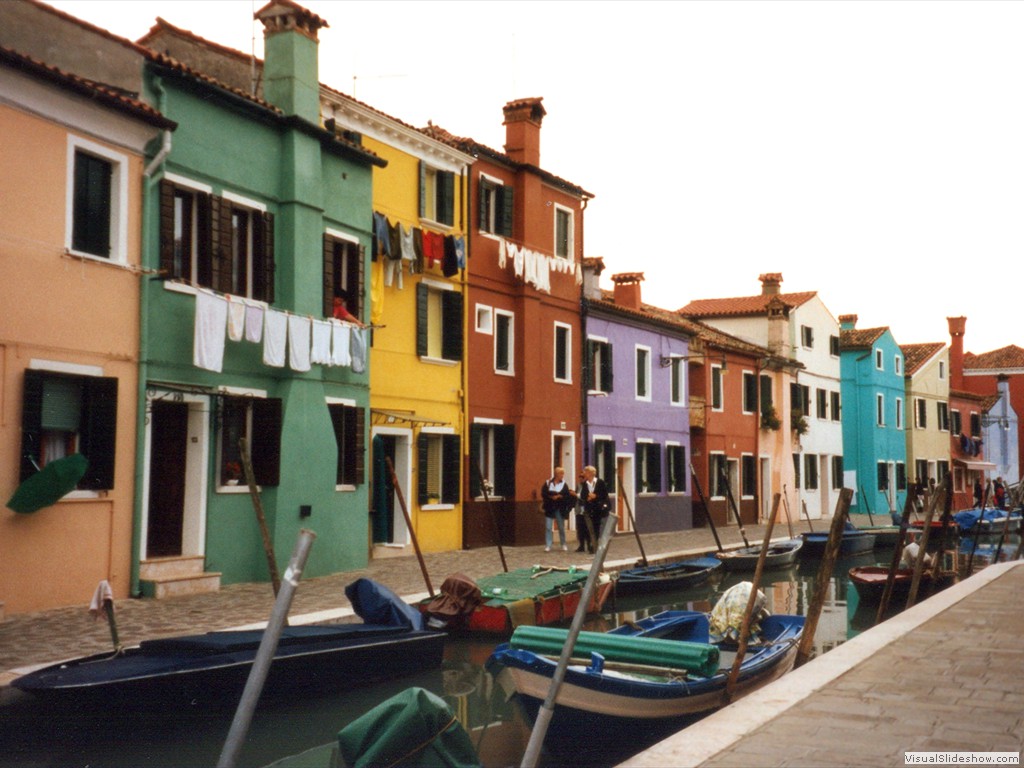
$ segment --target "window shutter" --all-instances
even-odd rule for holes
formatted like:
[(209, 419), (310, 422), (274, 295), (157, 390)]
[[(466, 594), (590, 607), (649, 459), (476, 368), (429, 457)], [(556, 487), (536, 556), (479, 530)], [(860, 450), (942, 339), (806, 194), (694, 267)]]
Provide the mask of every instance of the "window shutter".
[(514, 425), (499, 425), (494, 427), (495, 441), (495, 458), (496, 476), (493, 480), (495, 487), (494, 494), (510, 499), (515, 498), (515, 465), (516, 461), (515, 450), (515, 430)]
[(365, 481), (365, 455), (366, 451), (365, 436), (366, 423), (365, 422), (365, 407), (355, 407), (354, 412), (355, 430), (354, 451), (355, 485), (362, 485)]
[(175, 185), (165, 179), (160, 181), (159, 190), (159, 268), (166, 279), (182, 277), (174, 272), (174, 229)]
[(420, 282), (417, 286), (416, 307), (417, 315), (416, 338), (416, 351), (419, 356), (426, 356), (428, 351), (428, 287)]
[(275, 270), (274, 251), (274, 215), (267, 212), (258, 213), (254, 212), (252, 217), (254, 230), (253, 279), (253, 290), (254, 298), (261, 299), (271, 305), (274, 300), (274, 274)]
[(230, 292), (232, 245), (232, 228), (231, 224), (232, 212), (231, 204), (219, 197), (211, 197), (211, 217), (212, 245), (209, 272), (210, 276), (208, 287), (225, 292)]
[(112, 168), (109, 162), (79, 151), (75, 153), (72, 237), (72, 247), (78, 251), (109, 258), (111, 245), (110, 239)]
[(212, 286), (212, 263), (215, 250), (214, 241), (214, 201), (219, 202), (219, 199), (207, 193), (196, 193), (198, 226), (197, 245), (197, 274), (188, 277), (201, 285)]
[(585, 390), (595, 390), (595, 373), (593, 365), (593, 361), (595, 346), (595, 342), (589, 339), (585, 340), (585, 352), (583, 356), (583, 381)]
[(496, 224), (498, 229), (498, 233), (504, 236), (511, 237), (513, 230), (513, 224), (514, 194), (512, 186), (502, 185), (496, 189)]
[(437, 171), (438, 195), (438, 222), (451, 226), (454, 222), (454, 173), (445, 171)]
[(460, 439), (458, 435), (443, 435), (442, 440), (442, 502), (448, 504), (457, 504), (460, 500), (460, 468), (461, 452)]
[[(364, 314), (363, 309), (366, 305), (365, 296), (365, 277), (366, 249), (363, 244), (359, 244), (357, 251), (354, 274), (356, 275), (356, 282), (352, 289), (355, 299), (355, 307), (350, 310), (360, 320), (364, 320)], [(369, 322), (370, 318), (368, 313), (365, 319)]]
[(488, 210), (488, 202), (489, 188), (479, 176), (478, 178), (478, 226), (481, 231), (489, 231)]
[(88, 377), (83, 379), (84, 386), (83, 421), (81, 429), (81, 452), (89, 461), (88, 470), (79, 485), (82, 489), (107, 490), (114, 488), (114, 470), (115, 466), (118, 380), (110, 377), (100, 378)]
[(602, 390), (609, 393), (613, 391), (613, 376), (612, 353), (612, 343), (605, 343), (605, 353), (602, 357), (601, 362), (601, 374)]
[(265, 486), (278, 486), (280, 481), (280, 452), (282, 421), (282, 400), (274, 398), (254, 399), (252, 403), (253, 414), (252, 421), (252, 433), (249, 437), (252, 464), (257, 484)]
[(418, 501), (420, 505), (426, 504), (429, 497), (428, 488), (428, 436), (422, 433), (417, 437), (417, 464), (418, 474), (417, 479)]
[(26, 369), (24, 373), (22, 405), (22, 433), (19, 481), (23, 481), (35, 474), (38, 470), (36, 466), (40, 457), (40, 447), (44, 372), (36, 370)]
[(335, 278), (334, 265), (334, 259), (335, 241), (329, 236), (325, 234), (323, 237), (323, 274), (322, 278), (323, 282), (323, 316), (328, 318), (333, 317), (333, 305)]
[(419, 201), (418, 210), (420, 218), (425, 217), (426, 211), (426, 196), (427, 192), (426, 175), (427, 168), (422, 159), (419, 163)]
[(659, 493), (662, 491), (661, 467), (661, 444), (653, 444), (648, 446), (649, 455), (648, 472), (649, 491)]
[(442, 357), (447, 360), (461, 360), (463, 352), (463, 297), (460, 291), (443, 291), (442, 296), (442, 320), (443, 324), (442, 347)]
[(469, 489), (470, 498), (475, 498), (482, 495), (480, 473), (482, 470), (479, 448), (484, 431), (483, 426), (474, 424), (470, 426), (470, 443), (469, 459), (470, 463), (469, 472)]
[(602, 441), (601, 448), (603, 454), (605, 469), (605, 476), (603, 477), (610, 493), (615, 493), (617, 490), (617, 473), (615, 469), (615, 445), (613, 441)]

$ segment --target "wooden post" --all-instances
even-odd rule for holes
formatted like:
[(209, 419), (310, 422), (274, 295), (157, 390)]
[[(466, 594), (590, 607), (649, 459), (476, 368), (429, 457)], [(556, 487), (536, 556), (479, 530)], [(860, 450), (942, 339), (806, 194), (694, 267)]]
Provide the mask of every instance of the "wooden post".
[(725, 486), (728, 503), (732, 510), (736, 519), (740, 533), (746, 547), (750, 546), (739, 511), (735, 503), (732, 493), (728, 475), (723, 467), (721, 473), (722, 480)]
[(619, 489), (624, 503), (626, 507), (631, 527), (637, 542), (641, 557), (641, 562), (644, 567), (648, 567), (648, 562), (640, 536), (636, 526), (635, 520), (623, 483), (623, 478), (621, 466), (618, 473)]
[(987, 503), (988, 485), (987, 483), (983, 493), (981, 508), (979, 511), (979, 517), (974, 527), (976, 529), (973, 536), (971, 549), (968, 557), (966, 577), (972, 575), (973, 571), (973, 563), (979, 537), (981, 533), (981, 528), (984, 517), (984, 510)]
[(737, 682), (741, 665), (747, 649), (752, 616), (756, 603), (768, 551), (770, 547), (772, 533), (777, 517), (780, 504), (780, 494), (775, 494), (773, 504), (761, 549), (753, 577), (751, 592), (741, 626), (737, 652), (727, 682), (724, 694), (726, 702), (730, 702)]
[[(786, 509), (788, 519), (791, 515), (790, 508), (788, 502), (788, 492), (784, 484), (783, 491), (783, 503)], [(808, 515), (807, 520), (809, 533), (814, 533), (813, 526), (811, 520)]]
[(508, 573), (508, 568), (503, 550), (499, 525), (492, 505), (490, 500), (486, 481), (479, 466), (475, 462), (471, 462), (478, 475), (485, 502), (490, 514), (494, 536), (497, 547), (504, 572)]
[(927, 554), (927, 544), (930, 536), (931, 524), (935, 510), (940, 499), (944, 500), (946, 495), (951, 495), (951, 487), (947, 475), (930, 501), (925, 513), (918, 555), (915, 561), (909, 594), (907, 599), (906, 608), (912, 607), (916, 601), (924, 560)]
[(721, 552), (723, 548), (715, 525), (711, 517), (706, 497), (704, 495), (699, 479), (691, 461), (689, 466), (694, 483), (694, 486), (697, 492), (704, 510), (704, 515), (710, 527), (717, 546), (717, 550)]
[(899, 567), (905, 543), (906, 533), (909, 526), (911, 513), (916, 501), (909, 494), (901, 518), (899, 537), (896, 544), (880, 602), (876, 614), (875, 623), (876, 625), (882, 621), (890, 600), (895, 579), (895, 575)]
[(238, 445), (243, 468), (246, 478), (250, 495), (256, 515), (261, 534), (274, 594), (276, 598), (280, 591), (280, 582), (273, 545), (266, 522), (265, 516), (249, 453), (247, 439), (243, 436), (239, 441)]
[(414, 548), (426, 585), (428, 593), (432, 599), (435, 594), (428, 573), (425, 562), (418, 543), (418, 538), (413, 525), (393, 464), (389, 456), (385, 456), (385, 461), (389, 472), (391, 476), (393, 485), (401, 507)]
[(788, 501), (786, 501), (786, 484), (783, 485), (782, 500), (786, 510), (786, 517), (790, 539), (795, 539), (795, 534), (788, 505)]
[(796, 668), (801, 666), (809, 660), (812, 652), (815, 632), (831, 579), (833, 568), (841, 545), (844, 522), (847, 517), (853, 490), (844, 487), (840, 493), (828, 538), (816, 578), (815, 585), (795, 663)]
[[(952, 523), (951, 517), (952, 499), (952, 493), (948, 491), (945, 495), (943, 514), (941, 518), (942, 536), (939, 549), (933, 564), (931, 578), (926, 597), (934, 593), (943, 569), (942, 566), (951, 533)], [(957, 563), (954, 558), (954, 569)], [(955, 550), (959, 548), (955, 546)]]
[(874, 524), (870, 506), (867, 499), (867, 495), (864, 490), (863, 483), (860, 486), (861, 491), (861, 495), (864, 501), (864, 505), (868, 515), (869, 519), (869, 524), (874, 527)]

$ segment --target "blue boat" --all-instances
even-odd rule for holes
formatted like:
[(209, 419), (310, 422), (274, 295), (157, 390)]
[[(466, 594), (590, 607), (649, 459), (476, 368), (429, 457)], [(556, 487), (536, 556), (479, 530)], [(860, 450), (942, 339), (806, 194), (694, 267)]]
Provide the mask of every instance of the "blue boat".
[(1010, 511), (993, 508), (987, 508), (983, 510), (975, 508), (953, 514), (953, 519), (958, 526), (961, 534), (966, 535), (977, 533), (989, 533), (1016, 532), (1020, 530), (1021, 524), (1021, 514), (1019, 510)]
[[(548, 751), (571, 750), (563, 756), (583, 765), (592, 757), (605, 764), (641, 750), (725, 704), (724, 693), (737, 646), (727, 639), (713, 645), (708, 614), (692, 611), (670, 610), (617, 628), (606, 634), (581, 632), (554, 706), (545, 747)], [(498, 647), (485, 665), (508, 696), (514, 695), (532, 721), (548, 693), (566, 631), (553, 628), (519, 627), (509, 643)], [(780, 677), (793, 667), (805, 619), (794, 614), (762, 617), (756, 641), (749, 644), (732, 697), (737, 698)]]
[(679, 590), (702, 584), (714, 573), (722, 568), (722, 562), (714, 557), (701, 557), (647, 566), (639, 566), (619, 572), (615, 588), (617, 596), (628, 596), (663, 591)]
[[(876, 534), (872, 532), (861, 530), (847, 523), (843, 531), (838, 556), (845, 557), (870, 551), (875, 547)], [(823, 532), (806, 532), (801, 534), (804, 544), (801, 554), (812, 557), (819, 557), (824, 553), (829, 536), (829, 531)]]

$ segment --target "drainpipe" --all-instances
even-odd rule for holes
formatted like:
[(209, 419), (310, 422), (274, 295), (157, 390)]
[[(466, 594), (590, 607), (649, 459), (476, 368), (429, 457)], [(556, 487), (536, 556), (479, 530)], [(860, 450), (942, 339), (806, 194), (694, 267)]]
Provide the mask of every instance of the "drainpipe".
[[(583, 445), (581, 453), (583, 460), (581, 467), (591, 464), (589, 450), (588, 395), (585, 381), (582, 381), (581, 396), (581, 429)], [(580, 288), (580, 345), (581, 349), (580, 358), (581, 362), (585, 361), (587, 348), (586, 339), (586, 327), (588, 302), (583, 293), (583, 284)], [(583, 234), (585, 230), (585, 217), (581, 215), (580, 244), (581, 263), (580, 267), (582, 275), (582, 262), (584, 251), (584, 243)], [(581, 214), (585, 212), (590, 198), (583, 197)]]

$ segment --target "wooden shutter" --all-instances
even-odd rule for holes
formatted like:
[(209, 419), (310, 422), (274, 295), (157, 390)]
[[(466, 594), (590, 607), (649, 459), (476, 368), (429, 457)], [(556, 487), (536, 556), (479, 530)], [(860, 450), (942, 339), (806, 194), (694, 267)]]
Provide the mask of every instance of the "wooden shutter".
[(418, 503), (422, 505), (426, 504), (428, 500), (428, 458), (429, 454), (428, 447), (428, 436), (422, 433), (417, 437), (417, 491)]
[(89, 467), (79, 486), (84, 489), (97, 490), (108, 490), (114, 488), (114, 472), (115, 464), (118, 382), (116, 378), (86, 377), (82, 379), (84, 385), (83, 414), (80, 438), (80, 452), (89, 460)]
[(494, 429), (494, 441), (496, 476), (492, 481), (495, 487), (495, 494), (510, 499), (515, 498), (515, 466), (516, 462), (515, 447), (515, 425), (496, 425)]
[(584, 344), (583, 367), (583, 382), (584, 390), (594, 390), (595, 386), (595, 373), (593, 365), (593, 359), (595, 346), (595, 342), (591, 339), (587, 339)]
[(502, 185), (496, 189), (496, 225), (498, 230), (498, 234), (509, 237), (513, 234), (513, 226), (514, 194), (512, 186)]
[(365, 411), (365, 407), (357, 407), (353, 409), (355, 426), (354, 433), (354, 455), (355, 485), (362, 485), (365, 481), (365, 459), (366, 449), (365, 434), (366, 428)]
[(484, 431), (484, 427), (477, 424), (470, 425), (470, 440), (469, 459), (470, 465), (468, 470), (469, 478), (469, 492), (470, 498), (476, 498), (482, 495), (482, 491), (480, 473), (482, 472), (481, 459), (479, 448)]
[(260, 486), (277, 486), (280, 482), (280, 456), (282, 421), (282, 400), (274, 398), (252, 400), (252, 432), (249, 436), (252, 463), (256, 481)]
[(323, 239), (322, 259), (323, 263), (322, 288), (323, 292), (323, 316), (328, 318), (333, 317), (333, 306), (335, 279), (335, 262), (334, 258), (335, 240), (325, 233)]
[(174, 268), (174, 220), (175, 198), (175, 186), (172, 182), (162, 179), (159, 185), (159, 267), (163, 277), (170, 279), (181, 277)]
[(461, 292), (453, 290), (442, 292), (442, 357), (446, 360), (461, 360), (463, 352), (463, 297)]
[(604, 353), (601, 358), (601, 390), (609, 393), (613, 391), (612, 343), (606, 342), (602, 342), (604, 346)]
[(649, 492), (661, 493), (662, 489), (661, 454), (661, 444), (650, 444), (648, 447), (648, 474)]
[(369, 315), (362, 310), (367, 306), (366, 297), (365, 275), (366, 249), (363, 244), (359, 244), (354, 259), (354, 263), (350, 269), (350, 275), (354, 276), (354, 283), (351, 288), (350, 294), (354, 300), (354, 307), (349, 308), (351, 313), (361, 320), (370, 321)]
[(448, 504), (458, 504), (461, 496), (460, 479), (461, 447), (459, 435), (442, 435), (442, 491), (441, 502)]
[(428, 351), (428, 303), (429, 289), (424, 283), (417, 284), (416, 308), (417, 313), (416, 336), (416, 351), (419, 356), (426, 356)]
[(37, 370), (26, 369), (24, 373), (22, 407), (22, 432), (19, 481), (23, 481), (35, 474), (40, 457), (40, 448), (42, 416), (43, 384), (45, 373)]
[[(219, 206), (219, 198), (207, 193), (196, 193), (198, 227), (197, 240), (197, 267), (195, 276), (190, 274), (189, 278), (204, 286), (212, 286), (212, 272), (215, 249), (214, 233), (216, 229), (214, 215), (215, 201)], [(216, 214), (219, 215), (219, 207)]]
[(232, 248), (232, 208), (231, 203), (215, 196), (211, 198), (211, 252), (209, 262), (209, 282), (206, 286), (224, 292), (230, 292)]
[(437, 204), (438, 210), (437, 212), (438, 222), (451, 226), (454, 222), (454, 173), (445, 171), (437, 171), (438, 197)]
[(252, 211), (250, 217), (253, 230), (253, 298), (260, 299), (272, 305), (274, 299), (274, 275), (275, 271), (274, 248), (274, 217), (272, 213)]
[(426, 204), (427, 186), (426, 182), (427, 168), (426, 164), (421, 160), (419, 163), (419, 183), (418, 212), (421, 219), (426, 216)]
[(478, 177), (478, 226), (481, 231), (489, 232), (488, 209), (489, 186), (482, 178)]

